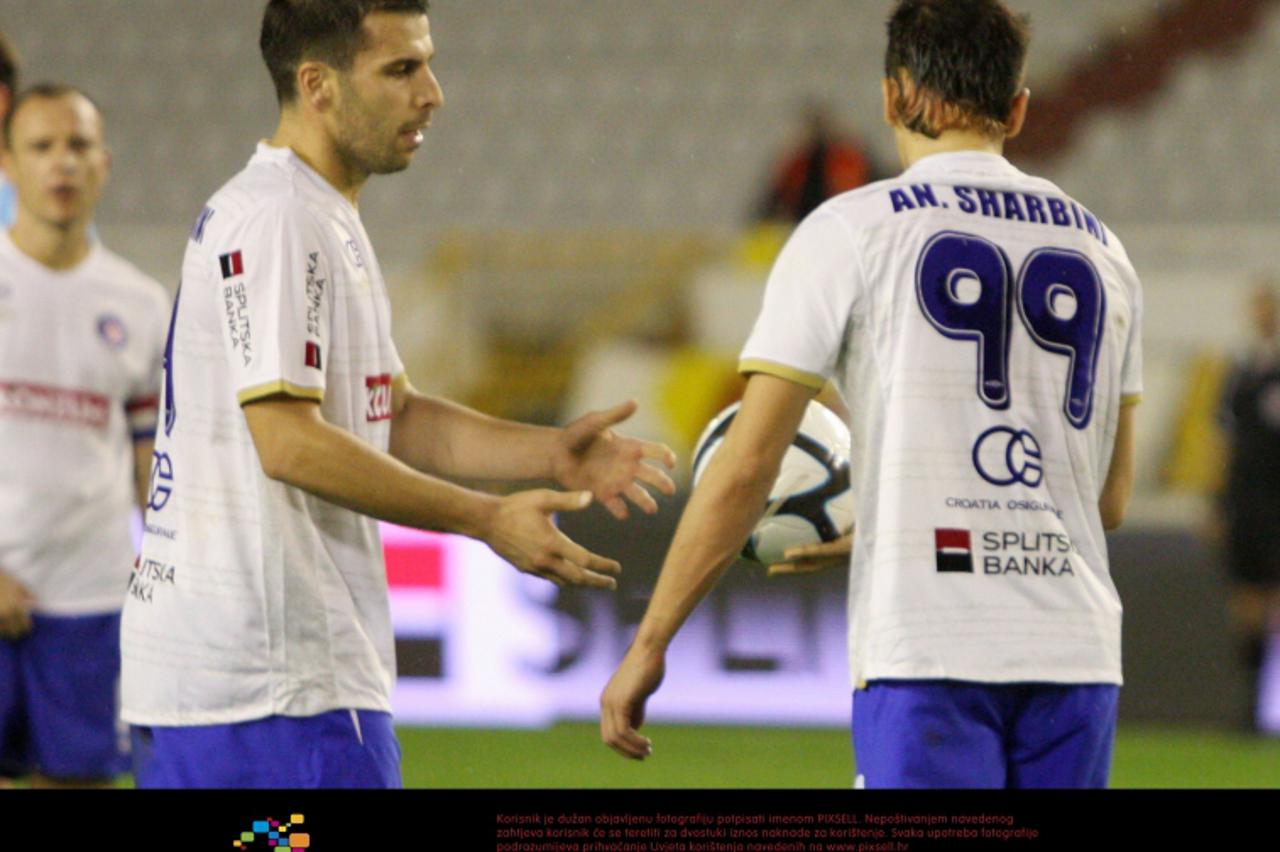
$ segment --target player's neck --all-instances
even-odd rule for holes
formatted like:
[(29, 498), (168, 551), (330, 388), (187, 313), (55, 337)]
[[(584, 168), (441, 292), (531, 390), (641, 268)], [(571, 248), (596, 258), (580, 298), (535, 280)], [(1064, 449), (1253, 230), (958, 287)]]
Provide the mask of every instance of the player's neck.
[(20, 207), (9, 234), (16, 247), (24, 254), (46, 267), (56, 270), (68, 270), (80, 264), (89, 254), (92, 246), (88, 236), (88, 223), (79, 223), (63, 226), (40, 222)]
[(903, 128), (895, 128), (895, 134), (898, 153), (904, 169), (908, 169), (918, 161), (931, 155), (943, 153), (974, 152), (989, 153), (999, 155), (1003, 155), (1004, 141), (983, 134), (968, 131), (954, 130), (944, 132), (936, 139), (908, 131)]
[(350, 202), (353, 207), (358, 207), (358, 194), (370, 175), (366, 172), (353, 167), (343, 160), (326, 134), (309, 131), (297, 116), (290, 116), (286, 113), (282, 118), (276, 134), (266, 143), (273, 147), (288, 148)]

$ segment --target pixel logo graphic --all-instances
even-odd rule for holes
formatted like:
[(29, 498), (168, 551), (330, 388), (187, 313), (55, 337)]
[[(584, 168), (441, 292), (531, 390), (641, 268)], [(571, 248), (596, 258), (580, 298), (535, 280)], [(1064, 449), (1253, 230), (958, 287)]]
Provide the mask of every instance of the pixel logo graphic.
[(310, 836), (306, 833), (293, 832), (292, 828), (305, 824), (304, 814), (292, 814), (288, 822), (283, 824), (272, 818), (253, 821), (252, 830), (243, 832), (232, 843), (233, 848), (245, 850), (254, 849), (274, 850), (274, 852), (293, 852), (310, 848)]

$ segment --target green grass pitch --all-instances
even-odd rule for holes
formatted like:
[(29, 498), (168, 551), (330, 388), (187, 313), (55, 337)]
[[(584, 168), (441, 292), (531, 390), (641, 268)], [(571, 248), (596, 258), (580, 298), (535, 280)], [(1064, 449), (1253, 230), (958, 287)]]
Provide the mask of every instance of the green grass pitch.
[[(566, 723), (544, 730), (442, 729), (400, 728), (404, 779), (406, 787), (499, 788), (848, 788), (854, 774), (848, 730), (654, 725), (644, 729), (654, 742), (654, 756), (639, 764), (619, 758), (600, 743), (597, 726), (586, 723)], [(1127, 725), (1119, 729), (1111, 777), (1113, 788), (1280, 788), (1280, 740), (1190, 729)]]

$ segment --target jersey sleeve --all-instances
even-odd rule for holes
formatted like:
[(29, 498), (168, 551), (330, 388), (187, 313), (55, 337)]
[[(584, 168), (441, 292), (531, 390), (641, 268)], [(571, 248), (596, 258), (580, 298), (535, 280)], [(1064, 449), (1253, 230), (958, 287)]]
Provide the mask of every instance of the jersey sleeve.
[(390, 344), (393, 384), (402, 390), (407, 386), (409, 382), (406, 369), (393, 339)]
[(739, 359), (740, 373), (764, 372), (819, 390), (835, 371), (856, 291), (858, 271), (852, 234), (835, 214), (821, 210), (799, 225), (779, 256), (768, 279), (762, 309)]
[(332, 293), (331, 267), (322, 228), (312, 212), (295, 198), (262, 208), (249, 215), (229, 231), (223, 246), (209, 256), (214, 278), (219, 282), (218, 297), (224, 347), (234, 390), (240, 405), (278, 394), (320, 401), (324, 398)]
[(1121, 404), (1135, 404), (1141, 400), (1143, 392), (1143, 355), (1142, 346), (1143, 300), (1141, 286), (1135, 283), (1132, 319), (1130, 324), (1121, 373)]
[(157, 428), (159, 393), (163, 378), (164, 352), (171, 309), (167, 295), (161, 285), (151, 280), (152, 291), (148, 300), (144, 318), (146, 348), (141, 370), (135, 378), (125, 405), (129, 430), (134, 441), (153, 439)]

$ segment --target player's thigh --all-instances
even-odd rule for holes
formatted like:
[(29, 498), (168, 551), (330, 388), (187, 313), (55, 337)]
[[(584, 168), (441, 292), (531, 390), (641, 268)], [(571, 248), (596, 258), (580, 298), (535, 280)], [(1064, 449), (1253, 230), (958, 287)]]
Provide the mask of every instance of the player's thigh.
[(33, 629), (23, 648), (20, 661), (21, 677), (25, 688), (33, 768), (49, 779), (72, 781), (109, 779), (127, 769), (126, 744), (118, 718), (118, 694), (120, 663), (119, 638), (120, 613), (77, 616), (33, 616)]
[(134, 776), (140, 788), (400, 788), (400, 749), (388, 713), (369, 711), (338, 710), (307, 717), (275, 716), (234, 724), (175, 727), (133, 727)]
[(1008, 768), (1009, 786), (1017, 788), (1104, 788), (1108, 782), (1116, 726), (1119, 686), (1110, 684), (1062, 685), (1039, 684), (1030, 685), (1013, 723), (1009, 748)]
[(874, 681), (853, 694), (853, 738), (859, 787), (876, 788), (999, 788), (1005, 785), (1003, 694), (998, 687), (952, 681)]

